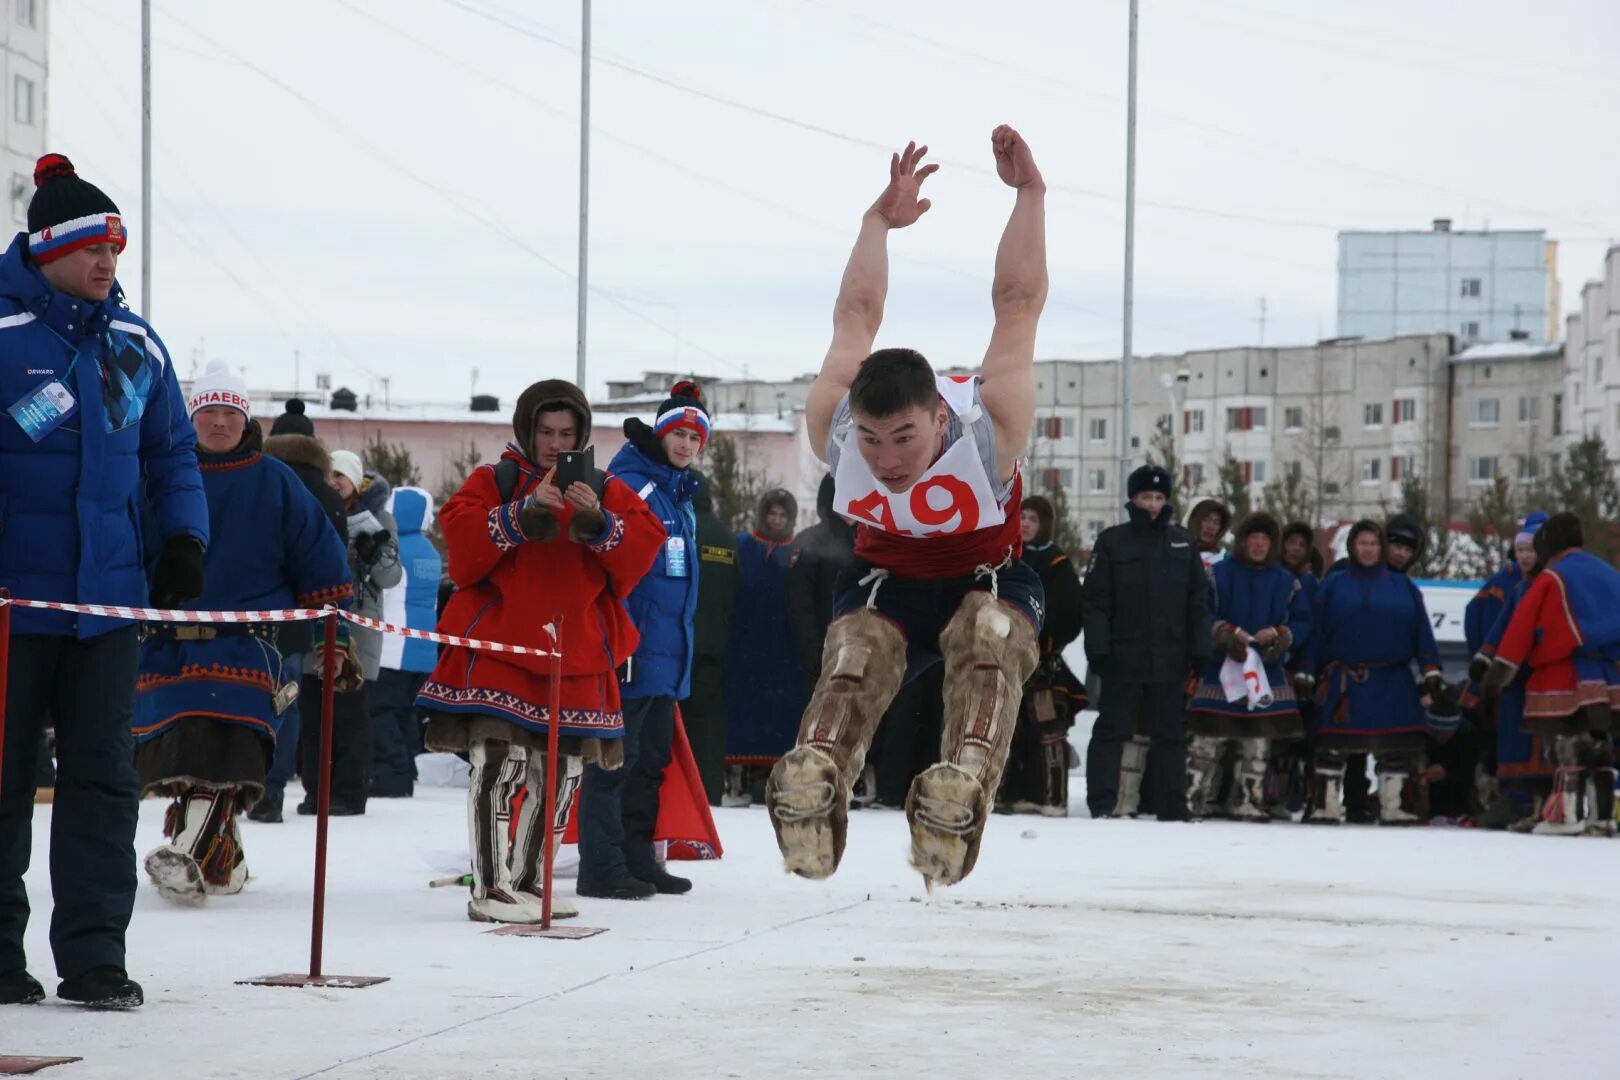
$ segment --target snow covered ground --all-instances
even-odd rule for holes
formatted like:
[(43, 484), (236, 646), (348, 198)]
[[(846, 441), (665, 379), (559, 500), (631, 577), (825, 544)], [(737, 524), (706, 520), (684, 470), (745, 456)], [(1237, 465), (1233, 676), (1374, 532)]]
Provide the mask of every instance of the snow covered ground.
[[(856, 812), (841, 873), (819, 885), (783, 876), (763, 810), (716, 811), (727, 858), (681, 868), (697, 881), (692, 895), (635, 904), (583, 900), (581, 923), (610, 929), (589, 941), (500, 938), (465, 920), (463, 892), (425, 886), (464, 843), (462, 795), (428, 788), (412, 801), (373, 801), (367, 817), (333, 821), (327, 972), (387, 975), (392, 981), (364, 991), (236, 987), (233, 979), (299, 969), (306, 963), (313, 820), (243, 827), (254, 878), (243, 895), (176, 910), (143, 885), (129, 939), (131, 971), (145, 984), (148, 1006), (132, 1014), (92, 1014), (61, 1003), (0, 1009), (0, 1052), (83, 1055), (84, 1062), (48, 1070), (53, 1080), (99, 1077), (656, 1077), (892, 1076), (1050, 1078), (1085, 1076), (1524, 1077), (1610, 1063), (1604, 1043), (1620, 1014), (1612, 970), (1620, 949), (1620, 843), (1454, 831), (994, 817), (974, 876), (928, 901), (905, 863), (905, 820), (895, 811)], [(54, 991), (47, 941), (49, 807), (40, 807), (30, 891), (36, 915), (27, 940), (34, 970)], [(163, 804), (143, 803), (139, 850), (158, 843)]]

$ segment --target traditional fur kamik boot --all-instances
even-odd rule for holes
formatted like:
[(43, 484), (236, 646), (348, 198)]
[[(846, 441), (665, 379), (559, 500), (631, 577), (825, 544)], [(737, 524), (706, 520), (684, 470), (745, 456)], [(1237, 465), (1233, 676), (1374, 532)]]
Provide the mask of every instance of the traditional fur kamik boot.
[(1403, 806), (1403, 799), (1409, 775), (1403, 772), (1381, 772), (1377, 772), (1379, 808), (1378, 823), (1385, 826), (1401, 826), (1422, 824), (1422, 818), (1407, 811)]

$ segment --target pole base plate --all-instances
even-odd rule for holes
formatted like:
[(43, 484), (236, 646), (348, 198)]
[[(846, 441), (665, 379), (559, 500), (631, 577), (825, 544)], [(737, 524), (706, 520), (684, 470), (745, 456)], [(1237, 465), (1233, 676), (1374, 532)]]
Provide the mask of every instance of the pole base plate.
[(606, 928), (595, 928), (575, 925), (544, 927), (534, 924), (511, 924), (487, 932), (495, 935), (558, 939), (582, 939), (592, 937), (606, 932)]
[(81, 1061), (81, 1057), (65, 1056), (32, 1056), (0, 1054), (0, 1075), (31, 1075), (49, 1067)]
[(237, 985), (300, 988), (363, 989), (389, 981), (389, 977), (374, 976), (326, 975), (315, 976), (299, 973), (288, 973), (271, 975), (237, 981)]

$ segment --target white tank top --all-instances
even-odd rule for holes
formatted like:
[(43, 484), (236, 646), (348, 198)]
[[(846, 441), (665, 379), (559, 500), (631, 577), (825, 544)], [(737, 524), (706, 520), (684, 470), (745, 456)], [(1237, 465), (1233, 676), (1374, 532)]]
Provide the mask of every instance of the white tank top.
[(834, 509), (837, 513), (879, 531), (913, 537), (953, 535), (1004, 527), (1006, 514), (996, 482), (981, 451), (974, 425), (989, 426), (978, 398), (976, 376), (936, 376), (938, 392), (962, 430), (941, 455), (906, 492), (892, 492), (875, 477), (854, 441), (858, 438), (852, 423), (837, 424), (849, 418), (847, 399), (835, 416), (835, 430), (829, 442), (836, 445)]

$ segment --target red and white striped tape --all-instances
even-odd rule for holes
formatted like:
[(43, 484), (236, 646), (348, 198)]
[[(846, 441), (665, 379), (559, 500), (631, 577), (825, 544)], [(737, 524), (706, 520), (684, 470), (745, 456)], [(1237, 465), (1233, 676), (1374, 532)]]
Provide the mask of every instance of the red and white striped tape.
[[(547, 657), (558, 655), (550, 650), (461, 637), (397, 626), (340, 609), (290, 609), (241, 612), (138, 608), (108, 605), (73, 604), (0, 597), (0, 605), (49, 610), (143, 622), (227, 624), (308, 621), (325, 618), (334, 614), (348, 622), (385, 633), (476, 650)], [(548, 623), (544, 628), (556, 641), (556, 627)]]

